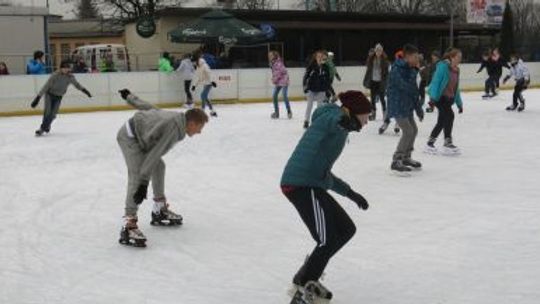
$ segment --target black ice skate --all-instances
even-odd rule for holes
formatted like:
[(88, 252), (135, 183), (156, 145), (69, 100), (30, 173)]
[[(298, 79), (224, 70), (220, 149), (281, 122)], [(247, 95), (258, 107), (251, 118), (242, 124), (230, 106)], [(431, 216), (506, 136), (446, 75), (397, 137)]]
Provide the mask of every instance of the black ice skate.
[(391, 170), (401, 176), (410, 176), (410, 171), (411, 173), (412, 169), (404, 165), (402, 160), (400, 159), (396, 159), (398, 160), (394, 160), (391, 165)]
[(515, 111), (517, 107), (517, 105), (513, 105), (515, 104), (509, 106), (505, 109), (508, 111)]
[(35, 135), (38, 137), (43, 135), (45, 132), (44, 130), (40, 129), (39, 129), (35, 131)]
[(525, 110), (525, 104), (523, 103), (521, 103), (517, 109), (518, 112), (521, 112)]
[(156, 213), (156, 212), (152, 211), (151, 215), (152, 219), (150, 224), (156, 226), (179, 226), (183, 224), (183, 220), (182, 216), (173, 212), (168, 208), (168, 204), (166, 204), (160, 211)]
[(304, 121), (303, 128), (306, 129), (309, 127), (309, 122), (308, 121)]
[(119, 243), (124, 245), (136, 247), (146, 247), (146, 238), (142, 232), (138, 229), (137, 222), (137, 218), (130, 217), (127, 218), (125, 223), (121, 230), (120, 235)]
[(404, 166), (410, 167), (414, 169), (419, 170), (422, 168), (422, 164), (419, 162), (409, 157), (410, 158), (404, 158), (402, 162)]
[(389, 125), (389, 123), (388, 122), (384, 122), (382, 126), (380, 127), (378, 132), (380, 136), (381, 135), (387, 130), (387, 129)]
[(288, 111), (287, 117), (289, 118), (287, 119), (292, 119), (293, 117), (293, 115), (291, 111)]
[(435, 148), (435, 143), (436, 139), (434, 138), (430, 138), (428, 141), (425, 149), (424, 152), (428, 154), (432, 154), (434, 155), (438, 153), (438, 151), (436, 147)]
[(397, 124), (394, 126), (394, 132), (395, 134), (399, 134), (400, 130), (400, 129)]
[(212, 110), (210, 114), (212, 117), (217, 117), (217, 113), (216, 112)]
[(488, 93), (485, 94), (481, 97), (484, 99), (489, 99), (493, 97), (494, 95), (493, 96)]
[(271, 114), (271, 119), (279, 119), (279, 113), (277, 112), (275, 112)]
[(372, 111), (369, 116), (369, 121), (374, 121), (376, 118), (376, 111)]

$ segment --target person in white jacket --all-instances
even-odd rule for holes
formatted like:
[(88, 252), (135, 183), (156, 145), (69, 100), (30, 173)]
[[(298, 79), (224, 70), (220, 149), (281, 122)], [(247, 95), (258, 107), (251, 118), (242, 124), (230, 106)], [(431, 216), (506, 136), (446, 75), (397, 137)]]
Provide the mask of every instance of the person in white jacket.
[(195, 75), (195, 69), (194, 64), (192, 61), (192, 54), (186, 54), (182, 60), (179, 66), (176, 71), (177, 71), (184, 82), (184, 91), (186, 95), (186, 101), (185, 103), (189, 109), (193, 106), (193, 98), (190, 90), (192, 81)]
[(196, 65), (196, 73), (197, 79), (196, 83), (191, 87), (193, 92), (199, 84), (203, 84), (203, 88), (200, 96), (202, 104), (202, 108), (204, 111), (207, 105), (210, 110), (210, 115), (217, 118), (217, 113), (214, 111), (213, 106), (209, 98), (209, 94), (212, 87), (216, 87), (216, 83), (211, 80), (211, 69), (204, 59), (202, 58), (200, 54), (196, 54), (193, 59)]
[[(513, 111), (517, 109), (520, 112), (525, 109), (525, 100), (522, 93), (527, 88), (530, 83), (530, 74), (528, 69), (525, 65), (522, 59), (518, 55), (514, 54), (510, 58), (510, 63), (511, 67), (510, 71), (510, 75), (508, 75), (504, 78), (503, 83), (505, 83), (513, 76), (516, 82), (514, 89), (513, 98), (513, 103), (505, 109), (508, 111)], [(519, 106), (517, 105), (519, 100)]]

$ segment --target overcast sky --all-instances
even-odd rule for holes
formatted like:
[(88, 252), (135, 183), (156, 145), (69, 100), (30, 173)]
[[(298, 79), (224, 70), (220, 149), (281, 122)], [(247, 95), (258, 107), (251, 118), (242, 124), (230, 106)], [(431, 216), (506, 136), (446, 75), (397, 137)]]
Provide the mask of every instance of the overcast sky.
[[(49, 0), (50, 8), (52, 14), (62, 15), (65, 18), (74, 18), (74, 3), (78, 0)], [(0, 0), (0, 3), (4, 2), (8, 2), (21, 5), (30, 6), (34, 5), (37, 6), (46, 6), (46, 0)], [(273, 0), (277, 3), (279, 1), (280, 8), (288, 8), (295, 7), (299, 1), (299, 0)], [(188, 2), (195, 3), (205, 4), (209, 2), (204, 0), (200, 1), (196, 0), (192, 0)], [(536, 2), (540, 3), (540, 0), (533, 0)], [(190, 6), (189, 4), (184, 6)]]

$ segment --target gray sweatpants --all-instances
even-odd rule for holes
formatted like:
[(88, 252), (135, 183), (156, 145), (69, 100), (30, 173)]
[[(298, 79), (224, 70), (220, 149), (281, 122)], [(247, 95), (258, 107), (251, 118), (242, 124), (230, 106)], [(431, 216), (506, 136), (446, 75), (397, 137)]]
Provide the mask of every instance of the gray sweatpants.
[(402, 131), (402, 135), (393, 158), (395, 160), (400, 160), (410, 158), (413, 150), (414, 150), (414, 145), (418, 132), (417, 124), (414, 119), (414, 116), (410, 116), (409, 118), (396, 118), (396, 122)]
[(306, 121), (310, 122), (311, 114), (312, 114), (313, 104), (315, 102), (317, 102), (317, 107), (318, 107), (323, 104), (326, 100), (327, 99), (326, 94), (325, 92), (315, 92), (309, 91), (307, 94), (307, 101), (308, 103), (305, 115), (305, 121)]
[[(128, 170), (128, 178), (127, 193), (125, 203), (125, 216), (133, 216), (137, 215), (138, 206), (134, 201), (133, 197), (142, 180), (139, 175), (139, 169), (145, 158), (146, 154), (141, 149), (136, 139), (129, 137), (125, 125), (119, 129), (117, 136), (117, 140), (123, 154)], [(165, 198), (164, 190), (165, 168), (165, 163), (161, 159), (152, 172), (151, 181), (154, 196), (154, 200), (164, 200)]]

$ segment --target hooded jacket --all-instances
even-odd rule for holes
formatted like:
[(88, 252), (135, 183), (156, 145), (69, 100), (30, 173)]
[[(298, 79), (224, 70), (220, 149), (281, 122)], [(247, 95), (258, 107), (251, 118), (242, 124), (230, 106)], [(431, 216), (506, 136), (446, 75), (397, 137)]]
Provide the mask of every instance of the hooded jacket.
[[(431, 99), (435, 102), (439, 102), (450, 80), (450, 64), (447, 60), (443, 60), (438, 63), (432, 80), (428, 89), (428, 93)], [(459, 77), (456, 89), (454, 99), (454, 103), (459, 107), (463, 106), (461, 95), (459, 81)]]
[(410, 67), (406, 61), (402, 59), (397, 59), (392, 66), (388, 81), (387, 95), (388, 105), (387, 112), (388, 118), (407, 118), (413, 115), (413, 111), (420, 106), (419, 101), (419, 89), (417, 83), (417, 77), (418, 73), (417, 69)]

